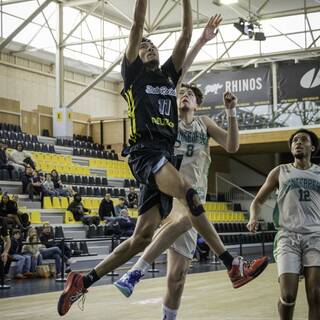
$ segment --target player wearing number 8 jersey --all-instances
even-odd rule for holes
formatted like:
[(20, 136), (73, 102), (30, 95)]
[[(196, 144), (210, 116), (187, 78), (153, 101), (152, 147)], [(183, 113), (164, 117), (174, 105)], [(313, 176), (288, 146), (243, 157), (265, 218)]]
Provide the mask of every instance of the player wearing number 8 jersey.
[[(196, 107), (202, 105), (202, 92), (195, 85), (182, 84), (177, 95), (177, 101), (180, 119), (178, 126), (178, 134), (175, 149), (175, 155), (182, 155), (183, 159), (180, 169), (180, 173), (184, 179), (198, 195), (201, 206), (205, 203), (207, 188), (207, 178), (210, 161), (209, 138), (214, 138), (227, 152), (236, 152), (238, 148), (238, 129), (235, 109), (236, 103), (236, 97), (230, 92), (224, 93), (224, 100), (228, 117), (229, 126), (227, 131), (219, 127), (208, 116), (194, 116)], [(159, 229), (152, 242), (138, 261), (123, 277), (114, 283), (123, 294), (128, 297), (132, 294), (135, 285), (150, 267), (151, 262), (167, 248), (170, 239), (176, 239), (168, 251), (167, 290), (163, 305), (163, 320), (175, 320), (180, 303), (187, 272), (196, 247), (197, 231), (191, 227), (190, 219), (186, 215), (186, 208), (175, 198), (173, 206), (173, 211), (168, 218), (164, 221), (163, 226)], [(209, 247), (216, 253), (226, 266), (234, 288), (238, 288), (252, 280), (264, 270), (268, 262), (266, 257), (258, 259), (251, 264), (243, 261), (242, 257), (234, 257), (227, 251), (215, 229), (210, 226), (211, 232)], [(189, 52), (183, 67), (183, 74), (188, 69), (196, 55), (205, 42), (211, 40), (216, 34), (216, 28), (222, 20), (221, 16), (217, 15), (211, 17), (204, 30), (202, 35)]]
[(278, 188), (277, 209), (274, 215), (275, 224), (279, 229), (275, 239), (274, 254), (277, 264), (280, 287), (280, 298), (278, 304), (278, 309), (281, 320), (292, 320), (294, 308), (298, 288), (299, 274), (303, 272), (305, 279), (307, 298), (309, 306), (309, 320), (320, 319), (320, 166), (310, 163), (311, 155), (316, 153), (318, 148), (318, 139), (315, 133), (301, 128), (293, 134), (289, 140), (289, 146), (294, 159), (294, 163), (281, 165), (272, 170), (252, 203), (250, 210), (250, 220), (247, 227), (253, 232), (257, 229), (260, 210), (261, 206), (274, 189)]

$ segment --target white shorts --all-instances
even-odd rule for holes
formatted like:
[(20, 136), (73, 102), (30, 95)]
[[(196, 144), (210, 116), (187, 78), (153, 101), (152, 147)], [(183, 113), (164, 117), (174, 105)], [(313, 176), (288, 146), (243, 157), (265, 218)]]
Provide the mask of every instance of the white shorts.
[(289, 273), (300, 274), (303, 267), (311, 267), (320, 266), (320, 233), (316, 233), (304, 234), (280, 230), (277, 234), (275, 238), (274, 247), (274, 256), (277, 263), (278, 275), (279, 276), (284, 273)]
[(170, 248), (185, 257), (192, 260), (195, 253), (197, 242), (197, 231), (193, 228), (183, 234), (174, 242)]
[[(196, 250), (197, 242), (197, 235), (198, 235), (197, 231), (193, 228), (191, 228), (191, 229), (183, 234), (172, 244), (170, 248), (188, 259), (193, 259)], [(182, 206), (178, 201), (179, 200), (174, 199), (173, 204), (173, 211), (185, 210)], [(202, 204), (203, 202), (203, 196), (205, 200), (205, 194), (203, 191), (201, 195), (199, 194)]]

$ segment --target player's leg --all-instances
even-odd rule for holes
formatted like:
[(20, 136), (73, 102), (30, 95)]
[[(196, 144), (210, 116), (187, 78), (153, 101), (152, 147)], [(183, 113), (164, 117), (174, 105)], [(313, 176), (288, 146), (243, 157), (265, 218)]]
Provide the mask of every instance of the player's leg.
[(303, 261), (305, 280), (306, 292), (309, 308), (309, 320), (320, 319), (320, 238), (319, 233), (312, 233), (314, 234), (303, 235), (301, 239), (302, 239), (303, 255)]
[(100, 263), (94, 268), (99, 278), (110, 272), (123, 264), (130, 259), (135, 255), (142, 251), (151, 243), (153, 235), (155, 230), (159, 225), (161, 221), (161, 217), (159, 213), (159, 208), (157, 206), (152, 208), (143, 214), (138, 217), (136, 226), (133, 235), (118, 246), (114, 250), (105, 260)]
[(163, 303), (163, 319), (168, 320), (175, 320), (180, 304), (185, 282), (187, 273), (192, 259), (189, 259), (183, 255), (170, 248), (167, 253), (167, 287)]
[[(209, 222), (204, 212), (204, 210), (197, 193), (192, 187), (174, 167), (171, 163), (166, 163), (155, 175), (155, 180), (161, 192), (168, 194), (179, 200), (183, 205), (185, 209), (180, 211), (190, 214), (187, 216), (191, 219), (192, 224), (204, 238), (211, 248), (217, 255), (221, 255), (225, 250), (220, 238), (214, 228)], [(172, 233), (170, 229), (166, 229), (165, 238), (162, 234), (162, 248), (154, 251), (156, 256), (151, 256), (150, 257), (149, 261), (153, 261), (159, 252), (161, 253), (164, 249), (168, 248), (181, 234), (185, 232), (187, 226), (186, 221), (182, 216), (181, 220), (185, 223), (185, 227), (178, 228), (177, 232)], [(175, 228), (171, 225), (171, 229)], [(178, 220), (177, 223), (182, 222)]]
[(299, 279), (299, 274), (293, 273), (284, 273), (279, 276), (280, 288), (280, 298), (278, 302), (278, 309), (280, 320), (292, 320), (293, 318), (294, 308), (297, 294)]
[[(175, 168), (171, 163), (166, 163), (155, 175), (155, 180), (161, 192), (168, 194), (178, 199), (184, 205), (192, 224), (195, 228), (202, 236), (211, 249), (218, 255), (228, 269), (230, 278), (235, 289), (247, 283), (259, 275), (264, 270), (268, 263), (268, 257), (263, 257), (256, 260), (250, 265), (245, 262), (241, 257), (234, 258), (225, 248), (212, 224), (207, 219), (204, 208), (196, 191), (191, 186)], [(154, 250), (154, 255), (150, 254), (149, 247), (147, 251), (149, 255), (147, 262), (152, 262), (156, 256), (162, 252), (160, 249), (168, 248), (185, 230), (179, 227), (178, 232), (174, 233), (168, 230), (159, 237), (162, 243), (162, 247), (158, 243), (158, 250)]]
[(299, 275), (301, 270), (302, 260), (302, 253), (299, 239), (296, 233), (280, 230), (276, 236), (274, 244), (274, 256), (277, 263), (277, 267), (280, 287), (280, 297), (278, 303), (278, 311), (281, 320), (291, 320), (293, 317), (294, 308), (297, 294), (299, 279)]
[(309, 320), (313, 320), (320, 319), (320, 267), (316, 266), (318, 267), (305, 267), (304, 272), (305, 278), (306, 292), (309, 308)]
[(114, 251), (85, 276), (79, 273), (71, 272), (68, 277), (64, 290), (60, 297), (58, 304), (58, 313), (61, 315), (65, 315), (68, 311), (73, 303), (79, 299), (83, 294), (87, 292), (87, 288), (97, 281), (103, 276), (121, 265), (138, 253), (144, 250), (145, 247), (151, 242), (154, 231), (158, 226), (161, 220), (158, 204), (138, 217), (138, 219), (134, 233), (131, 237), (118, 246)]

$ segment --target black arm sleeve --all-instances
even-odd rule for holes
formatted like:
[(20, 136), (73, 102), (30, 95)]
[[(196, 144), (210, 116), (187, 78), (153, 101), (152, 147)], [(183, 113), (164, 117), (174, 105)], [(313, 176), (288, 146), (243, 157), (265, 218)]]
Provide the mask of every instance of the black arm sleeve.
[(176, 70), (172, 61), (172, 57), (168, 57), (170, 58), (162, 65), (161, 69), (164, 74), (173, 81), (175, 87), (176, 87), (181, 76), (182, 72), (182, 70), (176, 71)]

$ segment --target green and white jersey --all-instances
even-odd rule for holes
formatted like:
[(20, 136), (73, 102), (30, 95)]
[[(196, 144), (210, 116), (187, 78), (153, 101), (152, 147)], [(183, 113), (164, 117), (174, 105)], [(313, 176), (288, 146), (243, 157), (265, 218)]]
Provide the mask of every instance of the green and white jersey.
[(201, 200), (204, 204), (206, 199), (208, 176), (208, 172), (211, 161), (209, 143), (208, 145), (209, 138), (206, 125), (204, 123), (201, 117), (195, 116), (191, 124), (186, 124), (183, 120), (179, 120), (177, 141), (175, 150), (175, 154), (179, 155), (183, 155), (182, 163), (179, 171), (198, 192)]
[(286, 164), (284, 165), (280, 165), (279, 182), (279, 190), (277, 202), (279, 215), (275, 219), (275, 225), (278, 221), (279, 228), (285, 230), (300, 233), (305, 233), (320, 232), (320, 166), (313, 164), (309, 169), (303, 170), (295, 168), (292, 164)]

